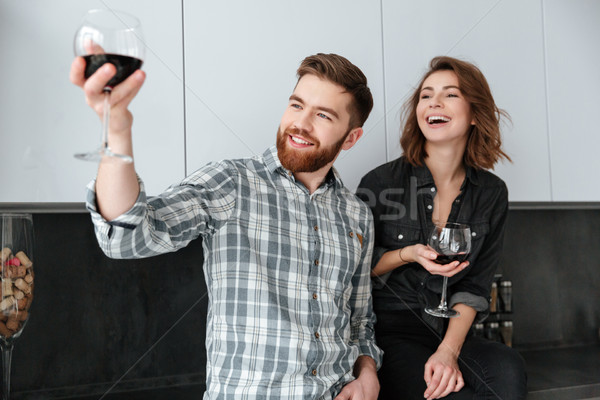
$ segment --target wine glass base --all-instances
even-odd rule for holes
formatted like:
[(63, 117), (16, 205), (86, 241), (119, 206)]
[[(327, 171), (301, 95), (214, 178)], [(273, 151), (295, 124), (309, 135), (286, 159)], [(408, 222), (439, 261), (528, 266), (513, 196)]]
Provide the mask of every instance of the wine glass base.
[(84, 153), (78, 153), (74, 154), (74, 157), (80, 160), (87, 161), (96, 162), (100, 162), (104, 156), (109, 157), (116, 158), (126, 163), (132, 163), (133, 159), (131, 156), (119, 154), (113, 152), (108, 148), (101, 148), (92, 152)]
[(437, 317), (446, 318), (451, 318), (460, 316), (460, 314), (458, 311), (451, 309), (435, 308), (431, 308), (427, 307), (429, 308), (425, 308), (425, 312), (430, 315)]

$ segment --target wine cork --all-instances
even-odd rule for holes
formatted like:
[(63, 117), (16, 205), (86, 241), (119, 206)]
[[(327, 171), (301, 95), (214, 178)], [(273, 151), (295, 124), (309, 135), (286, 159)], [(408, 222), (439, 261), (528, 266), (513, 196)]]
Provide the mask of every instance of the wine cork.
[(4, 322), (0, 322), (0, 336), (7, 338), (11, 337), (13, 334), (13, 332), (9, 330), (6, 326)]
[(28, 268), (32, 267), (33, 263), (23, 251), (19, 251), (15, 256), (20, 260), (21, 264), (27, 268)]
[(3, 280), (2, 281), (2, 297), (7, 297), (12, 295), (13, 293), (12, 286), (13, 288), (12, 282), (13, 281), (9, 279), (5, 279)]
[(0, 303), (0, 311), (5, 311), (9, 309), (15, 302), (15, 301), (14, 297), (10, 296), (3, 299)]
[(19, 278), (14, 282), (14, 286), (16, 287), (26, 294), (32, 293), (31, 292), (31, 288), (29, 284), (23, 279)]
[(12, 252), (10, 248), (3, 248), (0, 253), (0, 258), (3, 264), (6, 260), (7, 260)]
[(18, 330), (20, 328), (20, 324), (16, 317), (17, 316), (10, 316), (6, 322), (6, 328), (14, 332)]
[(28, 311), (26, 310), (22, 310), (24, 311), (19, 311), (18, 316), (17, 314), (18, 318), (19, 321), (24, 322), (28, 317)]

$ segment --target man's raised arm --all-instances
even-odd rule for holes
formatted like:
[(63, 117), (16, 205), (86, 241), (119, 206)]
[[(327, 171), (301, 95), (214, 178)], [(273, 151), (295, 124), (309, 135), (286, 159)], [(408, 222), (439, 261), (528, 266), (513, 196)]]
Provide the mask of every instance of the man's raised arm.
[[(105, 219), (109, 221), (124, 213), (132, 207), (139, 194), (139, 185), (133, 163), (127, 163), (120, 160), (104, 157), (99, 166), (96, 184), (96, 194), (98, 211)], [(110, 97), (111, 114), (108, 133), (108, 139), (111, 149), (116, 153), (133, 156), (132, 139), (132, 129), (133, 116), (127, 107), (141, 87), (145, 79), (145, 72), (137, 70), (123, 82), (113, 88)], [(70, 75), (71, 82), (82, 88), (88, 105), (102, 118), (104, 97), (103, 89), (107, 83), (116, 72), (116, 68), (111, 64), (107, 63), (86, 80), (84, 76), (85, 60), (78, 56), (72, 63)]]

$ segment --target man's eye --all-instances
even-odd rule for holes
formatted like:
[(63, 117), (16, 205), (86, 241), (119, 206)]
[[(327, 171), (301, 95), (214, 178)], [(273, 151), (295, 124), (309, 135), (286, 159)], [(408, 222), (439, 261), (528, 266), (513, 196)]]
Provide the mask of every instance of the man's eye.
[(292, 108), (301, 109), (301, 106), (299, 104), (293, 103), (290, 105)]
[(328, 120), (330, 119), (327, 115), (322, 113), (321, 113), (316, 114), (321, 118), (328, 119)]

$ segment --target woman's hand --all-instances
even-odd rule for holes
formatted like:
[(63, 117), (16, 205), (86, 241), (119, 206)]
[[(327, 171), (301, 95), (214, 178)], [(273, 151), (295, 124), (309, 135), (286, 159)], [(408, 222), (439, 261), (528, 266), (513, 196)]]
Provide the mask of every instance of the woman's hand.
[(383, 275), (407, 263), (417, 262), (432, 274), (445, 276), (449, 277), (453, 276), (461, 271), (469, 265), (468, 261), (461, 263), (457, 261), (444, 265), (433, 262), (437, 258), (437, 254), (431, 247), (420, 244), (408, 246), (401, 249), (388, 251), (383, 255), (371, 272), (371, 276), (375, 277)]
[(459, 392), (464, 386), (464, 380), (457, 361), (458, 355), (449, 348), (445, 348), (442, 344), (434, 354), (429, 359), (425, 365), (424, 379), (427, 385), (427, 389), (424, 393), (424, 398), (429, 399), (437, 399), (442, 398), (453, 392)]
[(469, 265), (468, 261), (463, 262), (455, 261), (444, 265), (436, 263), (435, 260), (438, 254), (430, 247), (420, 244), (415, 244), (417, 245), (408, 246), (402, 249), (401, 255), (403, 260), (409, 262), (416, 262), (423, 266), (431, 274), (451, 277), (460, 272)]

